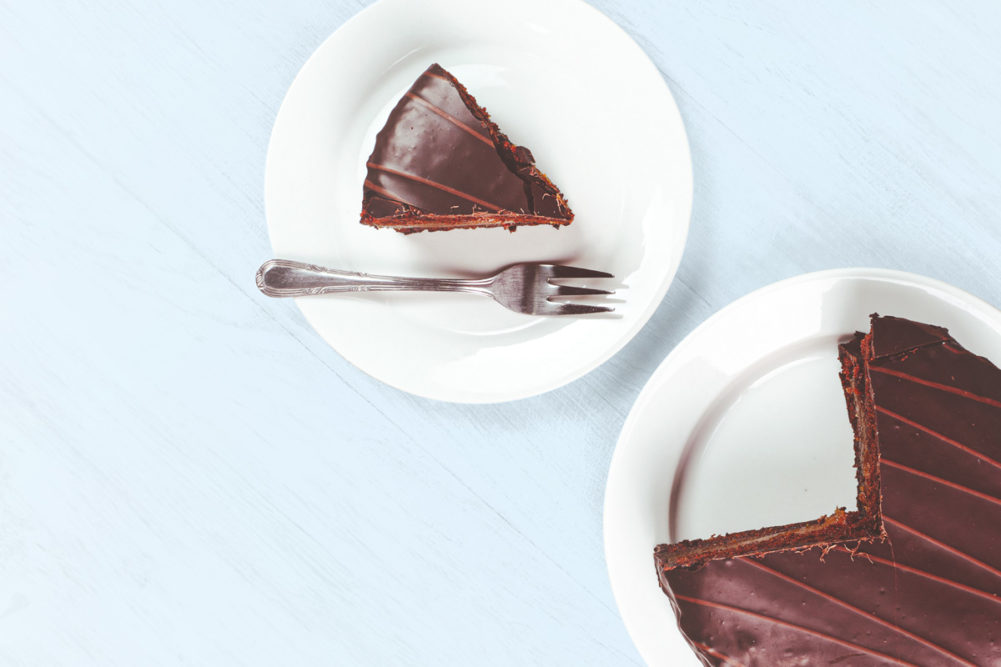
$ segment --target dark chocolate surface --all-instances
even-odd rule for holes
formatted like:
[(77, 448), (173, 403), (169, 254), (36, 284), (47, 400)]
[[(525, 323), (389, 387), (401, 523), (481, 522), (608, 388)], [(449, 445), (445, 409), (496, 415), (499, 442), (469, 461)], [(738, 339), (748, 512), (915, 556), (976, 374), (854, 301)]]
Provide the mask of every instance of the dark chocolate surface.
[(927, 345), (932, 345), (950, 339), (948, 332), (945, 328), (890, 316), (879, 317), (879, 323), (871, 332), (871, 338), (874, 358), (898, 354), (912, 349)]
[[(535, 166), (531, 152), (510, 142), (451, 74), (436, 64), (427, 69), (400, 100), (377, 136), (375, 147), (367, 163), (367, 175), (364, 187), (362, 223), (412, 228), (423, 219), (434, 220), (441, 226), (480, 226), (505, 220), (516, 224), (567, 223), (574, 217), (561, 194)], [(454, 220), (458, 216), (471, 216), (468, 220)]]
[(682, 629), (706, 664), (765, 665), (1001, 665), (1001, 400), (1001, 369), (961, 348), (942, 328), (900, 319), (874, 316), (868, 359), (859, 359), (858, 338), (853, 350), (841, 349), (868, 371), (880, 450), (880, 487), (886, 540), (714, 561), (697, 570), (658, 568), (662, 585), (670, 589)]

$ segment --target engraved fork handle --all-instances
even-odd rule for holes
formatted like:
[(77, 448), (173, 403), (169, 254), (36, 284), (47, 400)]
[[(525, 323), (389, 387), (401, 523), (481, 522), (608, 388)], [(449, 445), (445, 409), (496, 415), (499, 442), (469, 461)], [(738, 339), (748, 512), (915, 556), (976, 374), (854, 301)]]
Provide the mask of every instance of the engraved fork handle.
[(336, 270), (290, 260), (272, 259), (262, 264), (256, 275), (256, 284), (265, 295), (273, 297), (292, 297), (333, 293), (379, 291), (429, 291), (472, 292), (490, 295), (491, 278), (469, 280), (459, 279), (431, 279), (384, 276)]

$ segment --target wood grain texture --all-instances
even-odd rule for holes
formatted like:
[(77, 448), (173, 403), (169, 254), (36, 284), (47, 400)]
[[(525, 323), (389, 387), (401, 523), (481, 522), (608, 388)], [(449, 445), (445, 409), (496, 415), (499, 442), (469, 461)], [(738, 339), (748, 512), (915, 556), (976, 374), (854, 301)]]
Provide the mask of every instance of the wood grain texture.
[(706, 316), (753, 288), (806, 271), (845, 266), (895, 267), (940, 278), (1001, 306), (997, 261), (1001, 251), (1001, 6), (994, 2), (835, 3), (595, 1), (642, 45), (666, 77), (687, 124), (695, 169), (695, 203), (689, 244), (676, 282), (648, 326), (621, 353), (590, 375), (550, 395), (498, 406), (457, 406), (418, 399), (383, 386), (346, 363), (313, 332), (292, 304), (268, 300), (255, 291), (253, 271), (270, 253), (263, 217), (263, 165), (271, 124), (296, 71), (320, 42), (365, 4), (343, 0), (55, 3), (0, 2), (0, 341), (0, 662), (6, 665), (313, 664), (388, 665), (634, 665), (641, 663), (618, 617), (606, 577), (600, 533), (604, 480), (617, 433), (640, 388), (664, 355)]

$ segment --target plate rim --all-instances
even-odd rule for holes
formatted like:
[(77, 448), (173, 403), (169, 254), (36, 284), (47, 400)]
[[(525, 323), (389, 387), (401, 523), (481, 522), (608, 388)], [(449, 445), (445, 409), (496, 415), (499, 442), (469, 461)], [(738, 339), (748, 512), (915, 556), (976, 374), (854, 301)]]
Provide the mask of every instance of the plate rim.
[[(687, 131), (680, 109), (667, 81), (650, 56), (626, 30), (607, 15), (583, 0), (560, 0), (562, 8), (590, 14), (607, 30), (617, 33), (638, 63), (654, 75), (676, 120), (678, 151), (675, 161), (679, 168), (677, 187), (678, 201), (672, 202), (678, 212), (678, 258), (672, 269), (667, 272), (646, 303), (637, 310), (632, 323), (598, 354), (587, 361), (543, 382), (525, 383), (499, 392), (487, 387), (475, 395), (465, 394), (462, 387), (434, 391), (402, 381), (399, 376), (390, 378), (378, 376), (333, 344), (318, 325), (317, 316), (304, 302), (307, 297), (295, 297), (293, 301), (314, 332), (344, 360), (368, 376), (395, 389), (423, 398), (459, 404), (493, 404), (514, 401), (541, 395), (565, 386), (589, 374), (621, 351), (645, 326), (662, 303), (682, 263), (691, 225), (694, 195), (694, 171)], [(276, 138), (279, 125), (288, 108), (291, 94), (323, 51), (373, 16), (398, 4), (409, 4), (401, 0), (379, 0), (361, 9), (340, 25), (320, 43), (301, 66), (286, 91), (275, 117), (269, 138), (264, 169), (264, 205), (266, 226), (272, 251), (275, 226), (271, 212), (275, 205), (269, 176), (275, 168)], [(440, 3), (463, 4), (458, 0), (436, 0)]]
[[(648, 662), (632, 627), (626, 621), (622, 611), (625, 591), (611, 565), (617, 558), (609, 555), (615, 551), (608, 526), (613, 519), (614, 492), (622, 485), (620, 469), (626, 442), (633, 438), (641, 416), (653, 399), (656, 389), (694, 340), (698, 339), (702, 331), (710, 328), (717, 321), (748, 302), (773, 292), (789, 288), (794, 285), (842, 279), (891, 281), (923, 288), (931, 288), (966, 306), (971, 311), (995, 321), (1001, 337), (1001, 309), (973, 294), (944, 281), (915, 273), (896, 269), (861, 267), (846, 267), (802, 273), (760, 287), (740, 296), (723, 306), (700, 323), (666, 354), (644, 384), (625, 419), (611, 457), (606, 482), (602, 513), (603, 549), (609, 582), (619, 615), (633, 644), (644, 661)], [(695, 655), (689, 651), (693, 666), (699, 662)], [(650, 585), (653, 585), (653, 570), (651, 566)]]

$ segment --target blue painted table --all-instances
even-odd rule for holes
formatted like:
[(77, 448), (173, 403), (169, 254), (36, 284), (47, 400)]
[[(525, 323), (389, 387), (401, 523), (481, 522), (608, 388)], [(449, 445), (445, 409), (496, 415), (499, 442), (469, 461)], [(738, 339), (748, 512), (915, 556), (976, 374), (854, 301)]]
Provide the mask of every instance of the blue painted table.
[(397, 665), (636, 665), (640, 661), (618, 617), (604, 570), (601, 518), (604, 480), (619, 428), (646, 378), (678, 341), (709, 314), (753, 288), (802, 272), (842, 266), (887, 266), (930, 275), (1001, 305), (1001, 5), (995, 2), (763, 2), (595, 2), (637, 40), (661, 69), (687, 122), (695, 173), (694, 212), (686, 255), (676, 281), (650, 323), (619, 355), (585, 378), (547, 395), (510, 404), (468, 407), (421, 400), (380, 385), (345, 362), (309, 328), (292, 302), (269, 301), (255, 290), (251, 275), (270, 252), (263, 216), (263, 163), (272, 120), (297, 70), (319, 43), (366, 3), (341, 0), (28, 3), (0, 2), (0, 337), (0, 663), (5, 665), (304, 664)]

